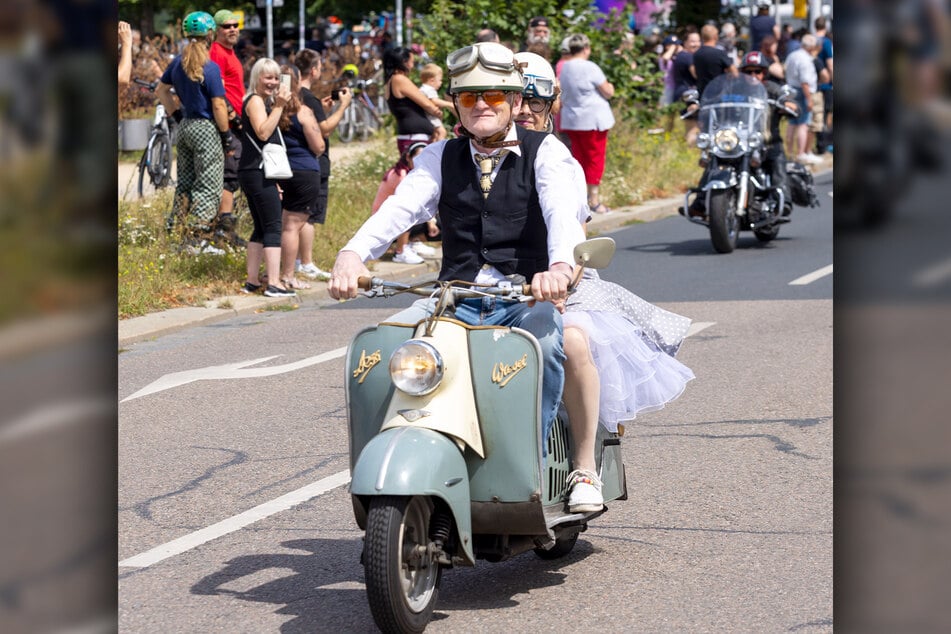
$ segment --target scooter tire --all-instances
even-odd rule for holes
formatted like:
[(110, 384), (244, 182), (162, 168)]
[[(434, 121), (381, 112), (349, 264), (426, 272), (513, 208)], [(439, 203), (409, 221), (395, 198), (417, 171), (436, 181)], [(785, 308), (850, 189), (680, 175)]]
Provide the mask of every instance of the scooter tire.
[(386, 496), (372, 499), (368, 510), (364, 550), (365, 581), (370, 609), (376, 625), (383, 633), (422, 633), (431, 620), (437, 597), (442, 567), (433, 559), (416, 563), (404, 561), (404, 553), (411, 552), (418, 546), (425, 547), (429, 542), (429, 525), (434, 506), (429, 498), (420, 496), (408, 497)]
[(540, 558), (544, 560), (551, 560), (558, 559), (567, 555), (572, 551), (578, 539), (579, 533), (575, 531), (569, 536), (556, 539), (555, 545), (551, 548), (546, 550), (541, 548), (534, 549), (535, 554)]

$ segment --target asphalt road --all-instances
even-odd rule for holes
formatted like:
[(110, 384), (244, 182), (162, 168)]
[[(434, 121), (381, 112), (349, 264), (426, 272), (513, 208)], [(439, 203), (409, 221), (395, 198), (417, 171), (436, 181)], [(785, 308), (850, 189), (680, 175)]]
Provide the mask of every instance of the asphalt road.
[[(617, 502), (582, 535), (574, 551), (561, 561), (545, 562), (528, 553), (509, 561), (447, 571), (431, 632), (565, 631), (566, 626), (610, 632), (832, 631), (832, 275), (823, 273), (832, 263), (832, 197), (829, 177), (819, 185), (821, 208), (797, 210), (776, 241), (764, 246), (745, 234), (733, 255), (714, 255), (704, 228), (675, 217), (614, 231), (619, 250), (605, 277), (694, 320), (694, 331), (678, 355), (697, 375), (682, 397), (661, 411), (642, 415), (628, 427), (623, 446), (630, 499)], [(389, 315), (400, 302), (361, 299), (344, 304), (313, 303), (292, 311), (266, 311), (129, 345), (119, 356), (119, 627), (129, 632), (367, 632), (375, 629), (367, 606), (359, 557), (362, 541), (344, 484), (348, 462), (341, 351), (356, 331)]]

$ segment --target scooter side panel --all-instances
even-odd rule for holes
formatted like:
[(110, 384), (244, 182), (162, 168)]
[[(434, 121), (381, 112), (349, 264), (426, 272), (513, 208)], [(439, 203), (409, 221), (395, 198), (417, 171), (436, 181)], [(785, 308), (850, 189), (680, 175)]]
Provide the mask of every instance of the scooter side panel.
[(454, 517), (460, 543), (469, 562), (474, 565), (475, 558), (472, 548), (471, 513), (466, 463), (458, 446), (442, 433), (423, 428), (400, 427), (382, 431), (365, 445), (352, 470), (350, 489), (351, 495), (362, 505), (364, 496), (436, 496), (446, 502)]
[(540, 350), (535, 339), (519, 331), (505, 328), (471, 329), (469, 336), (472, 379), (483, 436), (485, 459), (480, 459), (470, 452), (466, 453), (473, 502), (522, 502), (539, 499), (541, 494), (540, 471), (541, 450), (538, 418), (540, 407)]
[(394, 390), (387, 364), (394, 349), (413, 336), (414, 328), (409, 326), (381, 325), (366, 329), (357, 335), (351, 343), (346, 357), (345, 378), (346, 402), (348, 406), (348, 424), (350, 443), (350, 465), (352, 469), (363, 447), (378, 433)]

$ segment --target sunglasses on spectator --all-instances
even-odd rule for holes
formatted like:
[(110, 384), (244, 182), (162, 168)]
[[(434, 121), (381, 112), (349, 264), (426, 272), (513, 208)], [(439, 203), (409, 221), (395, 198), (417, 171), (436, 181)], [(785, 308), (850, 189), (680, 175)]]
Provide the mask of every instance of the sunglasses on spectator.
[(223, 24), (219, 25), (220, 28), (225, 29), (237, 29), (239, 25), (236, 23), (230, 23), (226, 24)]
[(744, 74), (749, 74), (764, 75), (765, 71), (762, 69), (749, 69), (747, 70), (743, 70)]
[(474, 107), (480, 98), (491, 107), (498, 107), (505, 103), (508, 92), (499, 90), (478, 91), (480, 92), (466, 91), (460, 92), (457, 97), (459, 104), (468, 109)]

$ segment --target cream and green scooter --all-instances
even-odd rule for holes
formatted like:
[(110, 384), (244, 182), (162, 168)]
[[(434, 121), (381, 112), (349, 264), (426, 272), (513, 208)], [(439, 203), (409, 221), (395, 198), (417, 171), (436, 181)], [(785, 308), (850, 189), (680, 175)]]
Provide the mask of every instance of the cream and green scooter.
[[(471, 326), (454, 319), (452, 310), (455, 300), (489, 294), (508, 302), (531, 300), (527, 286), (486, 287), (457, 282), (409, 286), (370, 278), (362, 280), (368, 296), (388, 296), (405, 292), (436, 297), (435, 315), (416, 324), (384, 323), (363, 330), (353, 340), (347, 353), (346, 400), (348, 406), (352, 502), (357, 524), (366, 531), (362, 557), (369, 603), (376, 623), (384, 632), (421, 632), (431, 620), (443, 568), (475, 565), (478, 559), (496, 563), (528, 550), (547, 560), (569, 554), (588, 521), (603, 513), (567, 513), (565, 480), (571, 470), (571, 443), (564, 409), (552, 429), (543, 458), (541, 410), (541, 352), (536, 338), (519, 328)], [(596, 456), (605, 502), (627, 498), (619, 435), (599, 427)], [(579, 244), (574, 253), (579, 266), (605, 268), (614, 254), (614, 242), (609, 238), (596, 238)]]

